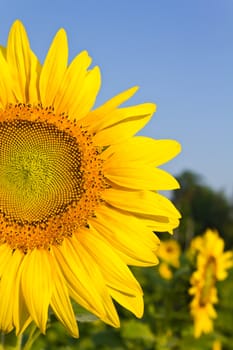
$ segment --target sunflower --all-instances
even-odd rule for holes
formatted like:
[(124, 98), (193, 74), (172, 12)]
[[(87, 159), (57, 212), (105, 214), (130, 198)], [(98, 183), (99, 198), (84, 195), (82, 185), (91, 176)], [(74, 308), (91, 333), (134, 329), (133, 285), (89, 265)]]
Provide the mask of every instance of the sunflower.
[(227, 276), (227, 270), (233, 266), (233, 252), (224, 252), (224, 243), (223, 239), (219, 237), (218, 232), (213, 230), (208, 229), (202, 237), (200, 236), (196, 237), (191, 245), (192, 249), (196, 252), (196, 262), (197, 268), (193, 273), (190, 280), (191, 286), (188, 293), (193, 296), (193, 298), (190, 304), (190, 311), (194, 321), (194, 336), (199, 338), (202, 333), (209, 333), (213, 331), (213, 321), (217, 316), (214, 306), (218, 301), (216, 282), (224, 280)]
[(213, 342), (212, 350), (222, 350), (222, 344), (221, 343), (218, 339)]
[(180, 246), (178, 242), (174, 240), (170, 239), (169, 240), (163, 241), (160, 242), (160, 245), (158, 250), (157, 253), (158, 258), (162, 260), (161, 261), (159, 265), (159, 272), (162, 277), (166, 279), (170, 279), (173, 277), (173, 273), (171, 267), (177, 268), (181, 265), (179, 260), (181, 252)]
[(68, 64), (68, 48), (66, 34), (63, 29), (59, 30), (51, 45), (42, 66), (32, 50), (25, 29), (20, 21), (16, 21), (11, 28), (6, 48), (0, 48), (0, 170), (0, 329), (6, 333), (14, 329), (20, 335), (32, 321), (45, 334), (49, 311), (53, 312), (72, 335), (78, 338), (78, 328), (71, 301), (78, 303), (103, 321), (115, 327), (120, 325), (113, 299), (139, 317), (143, 315), (143, 301), (141, 288), (127, 265), (146, 266), (157, 264), (156, 252), (159, 240), (153, 231), (172, 231), (179, 223), (179, 213), (169, 200), (156, 191), (178, 188), (178, 183), (171, 175), (156, 167), (173, 158), (180, 150), (179, 143), (171, 140), (157, 140), (135, 135), (150, 119), (155, 110), (155, 104), (147, 103), (129, 107), (118, 107), (136, 93), (137, 87), (124, 91), (97, 108), (92, 110), (101, 84), (100, 69), (96, 67), (89, 69), (91, 59), (86, 51), (81, 52)]
[(163, 279), (170, 280), (173, 278), (173, 271), (172, 271), (170, 266), (165, 262), (161, 261), (163, 262), (160, 262), (158, 268), (159, 274)]

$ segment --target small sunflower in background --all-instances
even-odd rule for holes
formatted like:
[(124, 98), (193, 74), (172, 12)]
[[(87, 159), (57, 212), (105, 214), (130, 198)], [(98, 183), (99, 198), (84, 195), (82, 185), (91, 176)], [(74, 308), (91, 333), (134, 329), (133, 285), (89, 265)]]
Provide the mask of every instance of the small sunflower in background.
[(181, 250), (180, 246), (178, 242), (172, 239), (170, 239), (165, 241), (161, 241), (160, 244), (159, 248), (157, 252), (157, 256), (159, 257), (160, 262), (158, 268), (158, 270), (161, 276), (165, 279), (170, 279), (173, 277), (173, 273), (172, 268), (179, 268), (180, 264), (180, 260)]
[(193, 273), (190, 280), (191, 286), (188, 293), (192, 296), (192, 300), (190, 304), (190, 312), (194, 322), (194, 337), (200, 337), (202, 333), (211, 333), (213, 330), (213, 322), (217, 315), (214, 305), (218, 303), (218, 299), (216, 282), (226, 279), (227, 275), (227, 270), (233, 266), (233, 253), (229, 251), (224, 253), (224, 240), (219, 235), (217, 231), (208, 229), (203, 236), (196, 237), (191, 245), (193, 253), (196, 253), (196, 269)]
[(212, 350), (222, 350), (222, 346), (221, 341), (217, 340), (216, 339), (213, 343)]
[(172, 140), (157, 140), (134, 135), (148, 123), (156, 109), (155, 104), (147, 103), (125, 108), (118, 107), (136, 92), (137, 86), (117, 95), (96, 109), (92, 109), (101, 84), (101, 77), (99, 67), (90, 68), (91, 59), (86, 51), (81, 52), (68, 65), (68, 47), (66, 33), (62, 28), (56, 35), (42, 65), (31, 49), (25, 29), (20, 21), (16, 21), (11, 28), (6, 48), (0, 49), (0, 212), (0, 329), (5, 332), (15, 329), (17, 334), (21, 334), (32, 321), (45, 334), (49, 310), (54, 314), (74, 337), (78, 337), (78, 327), (70, 298), (105, 322), (115, 327), (119, 327), (119, 319), (114, 305), (113, 299), (139, 317), (143, 315), (143, 292), (127, 265), (148, 266), (158, 264), (157, 253), (159, 240), (153, 231), (171, 231), (179, 225), (180, 214), (169, 200), (156, 191), (179, 188), (178, 183), (172, 176), (157, 167), (175, 157), (180, 151), (180, 144)]

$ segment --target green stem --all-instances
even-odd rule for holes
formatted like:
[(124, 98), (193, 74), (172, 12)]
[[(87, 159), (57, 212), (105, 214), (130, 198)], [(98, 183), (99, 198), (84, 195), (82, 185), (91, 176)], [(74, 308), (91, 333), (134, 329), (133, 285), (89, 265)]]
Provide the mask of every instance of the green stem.
[(2, 331), (1, 334), (1, 339), (0, 350), (4, 350), (5, 339), (5, 335)]
[(22, 344), (23, 334), (22, 334), (18, 336), (17, 339), (16, 350), (22, 350)]
[(20, 350), (30, 350), (33, 344), (40, 334), (40, 331), (35, 324), (33, 324), (27, 340), (22, 349), (20, 347)]
[(16, 337), (15, 334), (7, 334), (7, 337), (4, 332), (2, 332), (0, 338), (1, 336), (0, 350), (14, 349), (15, 350), (22, 350), (22, 339), (23, 335), (20, 335)]

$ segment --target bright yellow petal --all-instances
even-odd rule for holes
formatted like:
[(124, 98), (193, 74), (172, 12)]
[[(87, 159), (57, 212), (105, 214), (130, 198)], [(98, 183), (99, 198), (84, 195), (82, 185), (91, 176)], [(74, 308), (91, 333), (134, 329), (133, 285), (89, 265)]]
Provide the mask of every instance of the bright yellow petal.
[(56, 35), (51, 45), (47, 55), (43, 66), (41, 72), (39, 86), (42, 105), (45, 107), (52, 106), (55, 98), (58, 91), (63, 78), (67, 67), (68, 55), (68, 48), (67, 39), (65, 31), (61, 28)]
[[(14, 296), (15, 294), (13, 305), (13, 321), (16, 331), (16, 335), (22, 334), (28, 326), (32, 321), (32, 319), (27, 308), (23, 295), (21, 285), (21, 280), (23, 264), (22, 263), (19, 267), (19, 268), (15, 277), (14, 288)], [(24, 257), (24, 255), (21, 251), (20, 253), (22, 256), (22, 261)]]
[(94, 138), (95, 143), (100, 146), (105, 146), (117, 144), (122, 142), (128, 139), (134, 135), (148, 123), (156, 109), (155, 105), (150, 103), (146, 103), (141, 105), (131, 107), (127, 107), (115, 110), (106, 119), (106, 125), (104, 122), (100, 127), (100, 131), (97, 132)]
[(53, 261), (52, 270), (53, 271), (54, 283), (53, 291), (51, 299), (51, 306), (56, 316), (61, 322), (69, 331), (72, 336), (76, 338), (80, 335), (79, 334), (76, 320), (70, 300), (68, 291), (65, 280), (56, 262), (57, 261)]
[(96, 315), (105, 322), (115, 327), (119, 327), (119, 320), (116, 311), (106, 287), (102, 276), (93, 259), (82, 246), (74, 241), (66, 239), (60, 248), (53, 248), (55, 256), (66, 280), (69, 292), (71, 296), (78, 303)]
[(21, 285), (23, 295), (28, 309), (30, 313), (32, 318), (40, 329), (43, 334), (46, 330), (46, 326), (48, 315), (48, 309), (50, 302), (52, 293), (53, 283), (52, 273), (51, 266), (51, 256), (48, 251), (35, 249), (34, 251), (28, 252), (25, 256), (23, 264), (22, 276)]
[(5, 272), (6, 267), (11, 263), (11, 261), (13, 254), (12, 250), (7, 244), (4, 244), (0, 245), (0, 279)]
[(111, 296), (121, 305), (135, 314), (136, 317), (140, 318), (143, 316), (144, 308), (143, 296), (138, 294), (136, 295), (129, 295), (124, 293), (124, 292), (111, 288), (109, 288)]
[(133, 166), (119, 167), (116, 162), (115, 167), (109, 168), (107, 163), (105, 163), (104, 168), (104, 173), (107, 179), (109, 179), (111, 182), (124, 187), (133, 189), (150, 190), (168, 190), (175, 189), (179, 188), (179, 185), (175, 178), (168, 173), (161, 169), (153, 168), (145, 165), (142, 167), (136, 163), (134, 167)]
[[(97, 264), (100, 268), (105, 280), (107, 285), (118, 290), (121, 290), (128, 294), (135, 295), (139, 293), (142, 294), (141, 288), (139, 284), (132, 274), (128, 267), (126, 265), (115, 252), (110, 244), (100, 238), (99, 234), (95, 230), (85, 229), (77, 233), (77, 239), (85, 248), (93, 257)], [(106, 265), (106, 261), (108, 262)]]
[(159, 216), (170, 217), (175, 219), (180, 217), (180, 214), (173, 204), (165, 197), (157, 193), (149, 191), (125, 191), (118, 189), (117, 190), (112, 188), (105, 191), (102, 196), (109, 204), (117, 208), (133, 213), (142, 215)]
[(28, 90), (27, 79), (29, 75), (30, 65), (30, 47), (27, 35), (25, 30), (21, 22), (17, 20), (13, 25), (10, 30), (8, 39), (7, 48), (7, 61), (9, 65), (12, 76), (14, 87), (14, 91), (16, 96), (19, 101), (23, 103), (27, 102)]
[(13, 89), (17, 99), (21, 103), (26, 103), (31, 102), (30, 98), (38, 102), (37, 89), (36, 82), (37, 84), (37, 79), (38, 61), (35, 55), (31, 52), (30, 48), (30, 44), (28, 39), (27, 34), (21, 22), (17, 20), (11, 28), (9, 35), (7, 47), (7, 60), (11, 74), (13, 83)]
[(29, 94), (28, 102), (31, 104), (38, 104), (38, 102), (40, 102), (39, 83), (39, 79), (42, 66), (41, 65), (38, 59), (35, 54), (31, 51), (30, 62), (30, 71), (28, 92)]
[(159, 241), (155, 234), (152, 233), (143, 223), (143, 221), (139, 220), (131, 215), (120, 213), (113, 209), (102, 206), (96, 210), (96, 219), (94, 218), (89, 220), (89, 224), (104, 238), (111, 244), (126, 264), (140, 266), (149, 266), (157, 264), (158, 260), (155, 253), (158, 247)]
[(152, 230), (156, 232), (169, 232), (171, 235), (173, 232), (173, 230), (179, 226), (179, 219), (170, 218), (162, 216), (152, 216), (152, 218), (149, 217), (151, 216), (147, 216), (147, 218), (144, 218), (144, 221), (147, 226)]
[[(8, 333), (12, 330), (14, 325), (13, 318), (14, 304), (16, 295), (15, 294), (19, 288), (18, 284), (20, 280), (17, 276), (18, 271), (23, 258), (23, 254), (20, 251), (16, 250), (12, 256), (9, 264), (5, 268), (5, 272), (1, 278), (0, 285), (0, 298), (1, 302), (0, 309), (0, 329), (4, 332)], [(19, 310), (18, 311), (19, 314)]]
[(84, 230), (78, 233), (77, 238), (93, 257), (100, 268), (107, 285), (109, 292), (116, 301), (129, 310), (134, 313), (137, 317), (141, 317), (143, 313), (143, 304), (142, 291), (140, 285), (134, 277), (129, 269), (116, 253), (115, 253), (110, 244), (103, 239), (101, 239), (99, 233), (92, 229)]
[(111, 166), (117, 163), (121, 167), (125, 166), (130, 163), (132, 165), (136, 163), (141, 165), (142, 168), (146, 164), (150, 164), (154, 166), (159, 166), (167, 162), (176, 156), (181, 150), (181, 146), (177, 141), (171, 140), (156, 140), (149, 138), (141, 136), (137, 136), (131, 138), (127, 140), (121, 144), (113, 145), (108, 148), (102, 153), (102, 157), (108, 162), (109, 166)]
[(101, 85), (101, 76), (100, 72), (99, 67), (95, 66), (92, 70), (88, 71), (88, 72), (83, 83), (83, 85), (73, 102), (70, 106), (69, 109), (69, 113), (72, 117), (73, 118), (78, 120), (83, 118), (90, 110), (93, 106), (95, 102), (98, 93)]
[(138, 89), (138, 87), (136, 86), (122, 92), (106, 102), (102, 105), (89, 113), (88, 114), (83, 121), (83, 122), (85, 126), (89, 126), (91, 128), (95, 127), (98, 128), (102, 124), (103, 120), (106, 120), (107, 116), (120, 105), (134, 95), (135, 93)]
[[(82, 90), (85, 80), (87, 73), (87, 69), (91, 63), (91, 59), (86, 51), (82, 51), (78, 56), (76, 56), (69, 66), (65, 73), (64, 78), (58, 91), (55, 98), (54, 104), (55, 110), (59, 113), (67, 113), (71, 117), (70, 107), (74, 105)], [(77, 113), (75, 113), (74, 117), (78, 118)]]
[(103, 117), (96, 121), (91, 124), (93, 125), (89, 125), (89, 129), (94, 133), (98, 133), (100, 131), (108, 128), (113, 127), (119, 123), (126, 121), (129, 119), (135, 119), (142, 118), (146, 116), (150, 115), (155, 111), (156, 107), (154, 104), (149, 103), (145, 103), (139, 105), (116, 109), (111, 112), (109, 112), (103, 119)]
[(0, 77), (1, 75), (0, 84), (0, 98), (1, 108), (4, 108), (8, 103), (12, 103), (16, 102), (16, 100), (13, 93), (13, 80), (10, 73), (9, 67), (2, 53), (2, 51), (0, 51)]

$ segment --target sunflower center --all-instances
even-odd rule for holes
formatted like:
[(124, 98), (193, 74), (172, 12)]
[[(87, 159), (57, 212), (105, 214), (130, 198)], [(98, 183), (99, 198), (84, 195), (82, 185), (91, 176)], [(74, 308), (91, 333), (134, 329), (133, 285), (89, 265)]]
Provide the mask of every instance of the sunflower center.
[(200, 304), (201, 306), (205, 306), (209, 301), (210, 295), (212, 289), (215, 285), (216, 281), (216, 263), (214, 259), (215, 258), (210, 257), (208, 261), (207, 260), (205, 275), (205, 282), (201, 292), (200, 300)]
[(81, 227), (85, 226), (89, 217), (94, 215), (94, 211), (101, 199), (101, 193), (106, 187), (102, 169), (102, 162), (97, 148), (93, 145), (92, 137), (88, 132), (64, 115), (57, 115), (50, 109), (44, 109), (40, 106), (34, 107), (27, 105), (10, 106), (4, 111), (0, 111), (0, 239), (0, 243), (7, 243), (14, 249), (20, 249), (26, 252), (28, 249), (41, 248), (48, 248), (52, 245), (61, 244), (64, 238), (71, 235)]
[(7, 121), (0, 123), (0, 141), (1, 145), (0, 160), (0, 211), (4, 214), (6, 219), (19, 223), (29, 223), (45, 221), (50, 217), (64, 211), (71, 202), (79, 199), (81, 195), (82, 177), (80, 170), (80, 163), (81, 157), (78, 145), (74, 137), (60, 130), (52, 124), (25, 120), (16, 120), (12, 121)]

